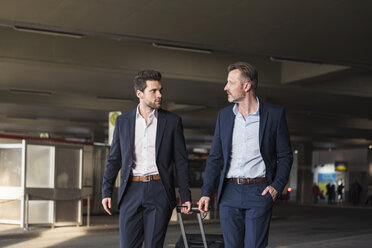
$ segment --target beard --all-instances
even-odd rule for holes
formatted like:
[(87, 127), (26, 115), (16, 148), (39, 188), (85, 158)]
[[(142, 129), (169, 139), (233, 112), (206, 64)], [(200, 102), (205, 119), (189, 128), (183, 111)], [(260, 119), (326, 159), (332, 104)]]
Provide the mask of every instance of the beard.
[(245, 96), (243, 94), (235, 95), (228, 94), (228, 102), (232, 103), (236, 103), (242, 100)]
[(156, 101), (152, 102), (145, 102), (145, 104), (149, 107), (153, 109), (159, 109), (161, 106), (162, 100), (159, 101), (161, 102)]

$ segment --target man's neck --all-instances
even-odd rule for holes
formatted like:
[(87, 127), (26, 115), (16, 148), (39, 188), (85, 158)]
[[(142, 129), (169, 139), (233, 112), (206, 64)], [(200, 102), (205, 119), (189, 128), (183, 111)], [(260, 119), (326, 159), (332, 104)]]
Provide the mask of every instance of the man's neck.
[(149, 122), (149, 118), (150, 114), (154, 111), (154, 109), (147, 106), (148, 105), (142, 104), (140, 102), (139, 107), (139, 109), (138, 110), (140, 115), (145, 119), (147, 125)]
[(241, 101), (237, 103), (239, 112), (241, 113), (245, 120), (247, 118), (248, 114), (251, 114), (256, 112), (258, 107), (258, 102), (255, 96), (253, 95), (251, 95), (245, 98)]

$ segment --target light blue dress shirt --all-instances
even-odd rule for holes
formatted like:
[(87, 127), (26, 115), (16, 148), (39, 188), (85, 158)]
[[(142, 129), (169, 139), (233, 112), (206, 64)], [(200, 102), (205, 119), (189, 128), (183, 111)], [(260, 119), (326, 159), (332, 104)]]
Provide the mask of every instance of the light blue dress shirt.
[(227, 178), (250, 178), (265, 177), (266, 167), (260, 152), (259, 141), (259, 125), (260, 121), (259, 110), (259, 100), (256, 98), (258, 102), (257, 112), (250, 114), (249, 113), (245, 121), (242, 115), (238, 110), (238, 105), (234, 104), (233, 110), (235, 117), (232, 140), (232, 150), (231, 154), (229, 172), (228, 170)]

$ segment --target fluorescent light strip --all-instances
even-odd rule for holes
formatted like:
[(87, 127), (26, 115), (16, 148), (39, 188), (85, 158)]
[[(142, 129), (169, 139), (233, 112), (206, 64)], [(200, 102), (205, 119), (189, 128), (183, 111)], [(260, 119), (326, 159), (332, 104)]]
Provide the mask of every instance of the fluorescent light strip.
[(118, 97), (110, 96), (95, 96), (99, 99), (112, 100), (124, 101), (129, 102), (133, 102), (133, 100), (129, 99), (122, 98)]
[(81, 38), (84, 36), (81, 34), (72, 33), (66, 32), (57, 31), (42, 29), (27, 27), (17, 26), (12, 27), (16, 30), (20, 31), (33, 33), (50, 35), (66, 37), (73, 38)]
[(182, 51), (191, 52), (200, 53), (209, 54), (213, 52), (209, 50), (207, 50), (194, 48), (184, 47), (168, 45), (156, 43), (152, 43), (153, 46), (157, 48), (167, 49), (172, 50)]
[(38, 91), (22, 89), (10, 89), (10, 92), (17, 94), (29, 94), (33, 95), (48, 96), (52, 95), (52, 92), (44, 91)]

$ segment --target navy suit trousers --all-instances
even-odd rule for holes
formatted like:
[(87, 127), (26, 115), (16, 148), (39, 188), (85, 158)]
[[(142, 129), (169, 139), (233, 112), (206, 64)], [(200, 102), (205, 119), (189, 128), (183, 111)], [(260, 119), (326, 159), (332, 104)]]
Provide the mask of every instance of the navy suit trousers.
[(269, 229), (272, 212), (273, 201), (271, 196), (268, 192), (265, 196), (261, 195), (262, 191), (268, 186), (268, 182), (249, 184), (238, 184), (227, 180), (220, 202), (220, 219), (226, 248), (263, 248), (267, 246)]
[(155, 181), (143, 182), (130, 182), (126, 189), (123, 200), (120, 204), (120, 216), (119, 220), (120, 230), (120, 248), (133, 248), (142, 247), (143, 241), (145, 244), (145, 248), (162, 248), (164, 241), (168, 225), (172, 212), (165, 190), (160, 180), (153, 180)]

